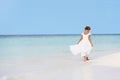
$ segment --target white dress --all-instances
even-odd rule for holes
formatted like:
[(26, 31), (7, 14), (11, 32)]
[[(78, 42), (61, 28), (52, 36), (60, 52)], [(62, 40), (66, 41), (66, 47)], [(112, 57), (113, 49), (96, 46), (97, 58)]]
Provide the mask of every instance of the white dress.
[(80, 53), (82, 57), (83, 56), (89, 55), (90, 51), (91, 53), (92, 47), (88, 39), (88, 37), (90, 34), (89, 32), (86, 36), (84, 33), (80, 34), (84, 37), (83, 38), (80, 42), (79, 44), (73, 45), (70, 46), (70, 49), (74, 56), (75, 55), (76, 55)]

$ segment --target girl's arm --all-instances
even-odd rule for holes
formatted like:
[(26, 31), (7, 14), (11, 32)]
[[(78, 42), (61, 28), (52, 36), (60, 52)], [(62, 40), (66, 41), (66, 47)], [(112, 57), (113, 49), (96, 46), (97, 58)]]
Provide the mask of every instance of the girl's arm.
[(78, 45), (79, 43), (83, 38), (83, 34), (77, 43)]
[(89, 41), (92, 47), (93, 47), (93, 45), (89, 34), (88, 39)]

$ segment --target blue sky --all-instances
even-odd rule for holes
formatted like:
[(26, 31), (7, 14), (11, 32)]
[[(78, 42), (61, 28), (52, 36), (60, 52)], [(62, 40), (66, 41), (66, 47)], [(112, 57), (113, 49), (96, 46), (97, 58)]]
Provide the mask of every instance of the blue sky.
[(0, 0), (0, 35), (15, 34), (80, 34), (83, 30), (83, 28), (87, 25), (91, 26), (92, 30), (90, 31), (94, 34), (116, 34), (120, 33), (120, 0)]

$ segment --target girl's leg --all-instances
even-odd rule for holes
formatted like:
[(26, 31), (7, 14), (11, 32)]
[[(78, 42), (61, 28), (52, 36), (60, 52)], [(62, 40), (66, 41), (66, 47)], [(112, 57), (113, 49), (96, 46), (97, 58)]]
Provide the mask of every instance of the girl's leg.
[(86, 59), (89, 60), (88, 55), (86, 55)]
[(89, 60), (88, 56), (86, 56), (86, 59)]
[(87, 58), (87, 60), (91, 60), (88, 58), (88, 56), (90, 53), (90, 52), (89, 50), (86, 54)]
[(88, 61), (87, 58), (87, 56), (84, 56), (84, 62)]
[(88, 56), (84, 56), (84, 62), (88, 61), (89, 60)]
[(85, 53), (81, 53), (81, 57), (82, 57), (84, 62), (86, 62), (86, 58)]
[(81, 53), (81, 55), (83, 58), (84, 62), (88, 61), (89, 59), (86, 53)]

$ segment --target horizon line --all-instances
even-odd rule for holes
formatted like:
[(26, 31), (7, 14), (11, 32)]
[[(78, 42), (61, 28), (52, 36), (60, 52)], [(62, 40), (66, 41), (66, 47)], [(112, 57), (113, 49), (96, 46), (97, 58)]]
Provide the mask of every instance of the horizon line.
[[(80, 34), (0, 34), (0, 36), (65, 36), (78, 35), (82, 35)], [(120, 33), (118, 34), (91, 34), (94, 35), (120, 35)]]

